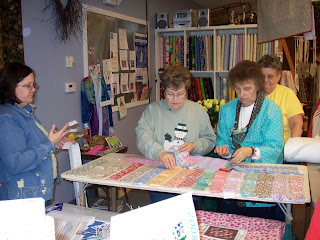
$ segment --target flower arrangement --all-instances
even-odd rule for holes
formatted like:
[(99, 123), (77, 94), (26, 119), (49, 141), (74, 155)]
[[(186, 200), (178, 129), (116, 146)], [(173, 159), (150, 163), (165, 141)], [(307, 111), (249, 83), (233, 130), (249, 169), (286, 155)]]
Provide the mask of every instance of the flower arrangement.
[(218, 122), (219, 117), (219, 113), (220, 107), (226, 103), (225, 99), (221, 99), (219, 103), (219, 100), (217, 99), (208, 99), (201, 101), (199, 100), (197, 101), (201, 106), (208, 114), (210, 118), (211, 124), (215, 127)]

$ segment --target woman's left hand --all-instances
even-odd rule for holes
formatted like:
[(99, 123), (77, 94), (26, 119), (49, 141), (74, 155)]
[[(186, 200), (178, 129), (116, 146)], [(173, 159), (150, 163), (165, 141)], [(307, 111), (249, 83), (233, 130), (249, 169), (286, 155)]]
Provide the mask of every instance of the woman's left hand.
[(66, 137), (63, 137), (61, 140), (54, 145), (56, 147), (54, 148), (61, 149), (66, 142), (71, 142), (75, 143), (75, 141)]
[(181, 152), (188, 151), (190, 153), (194, 151), (195, 147), (195, 143), (191, 142), (186, 142), (188, 143), (185, 143), (179, 147), (179, 151)]
[(251, 156), (252, 152), (252, 148), (248, 147), (242, 147), (238, 149), (232, 154), (232, 158), (230, 162), (230, 163), (235, 164), (241, 163), (243, 161), (247, 158)]

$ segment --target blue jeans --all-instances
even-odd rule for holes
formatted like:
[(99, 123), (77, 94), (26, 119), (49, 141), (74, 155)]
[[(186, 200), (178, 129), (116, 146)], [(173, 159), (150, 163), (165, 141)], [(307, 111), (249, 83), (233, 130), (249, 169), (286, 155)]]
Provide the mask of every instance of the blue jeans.
[[(152, 204), (153, 203), (158, 202), (164, 200), (178, 195), (179, 194), (171, 193), (157, 192), (153, 191), (149, 191), (149, 196)], [(193, 196), (193, 200), (194, 204), (196, 210), (200, 210), (201, 204), (201, 197), (199, 196)]]

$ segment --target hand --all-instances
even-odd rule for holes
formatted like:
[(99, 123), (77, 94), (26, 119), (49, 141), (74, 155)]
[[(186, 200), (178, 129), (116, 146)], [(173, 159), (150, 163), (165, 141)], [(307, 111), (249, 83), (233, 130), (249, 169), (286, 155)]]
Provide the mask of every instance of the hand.
[(64, 136), (63, 138), (62, 136), (62, 138), (59, 142), (54, 145), (56, 147), (54, 148), (61, 149), (66, 142), (71, 142), (75, 143), (76, 142), (72, 139), (70, 139)]
[(229, 149), (227, 145), (222, 145), (224, 146), (217, 146), (215, 147), (214, 152), (220, 156), (225, 157), (229, 156), (230, 154)]
[(69, 132), (69, 129), (67, 129), (69, 126), (68, 122), (67, 124), (65, 124), (63, 128), (59, 131), (56, 131), (55, 128), (56, 128), (55, 124), (53, 124), (48, 134), (48, 136), (47, 136), (50, 141), (55, 145)]
[(179, 147), (179, 151), (181, 152), (188, 151), (190, 153), (194, 151), (195, 147), (195, 143), (191, 142), (186, 142), (188, 143), (185, 143)]
[(172, 168), (176, 167), (176, 161), (175, 157), (172, 154), (165, 152), (161, 153), (160, 153), (158, 157), (160, 161), (162, 161), (164, 163), (165, 167), (169, 169), (174, 169)]
[(238, 149), (233, 153), (232, 158), (230, 162), (230, 163), (235, 164), (241, 163), (243, 161), (248, 157), (251, 157), (252, 152), (252, 148), (250, 147), (242, 147)]

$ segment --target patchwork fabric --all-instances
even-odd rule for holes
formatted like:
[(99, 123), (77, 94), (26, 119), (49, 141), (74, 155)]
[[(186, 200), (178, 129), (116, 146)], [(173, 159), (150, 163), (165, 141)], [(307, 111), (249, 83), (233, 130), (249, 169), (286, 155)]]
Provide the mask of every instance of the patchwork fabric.
[(201, 176), (197, 179), (196, 183), (193, 188), (195, 190), (203, 191), (207, 189), (209, 186), (209, 185), (214, 177), (215, 173), (215, 170), (207, 169), (205, 169)]
[(173, 146), (174, 154), (176, 159), (177, 165), (183, 168), (197, 168), (199, 163), (199, 160), (197, 160), (191, 157), (190, 156), (188, 151), (182, 151), (184, 152), (179, 151), (179, 146), (175, 146), (174, 148)]
[(161, 173), (150, 181), (149, 180), (148, 185), (155, 186), (161, 186), (165, 183), (176, 174), (182, 170), (182, 168), (175, 167), (177, 168), (167, 170)]

